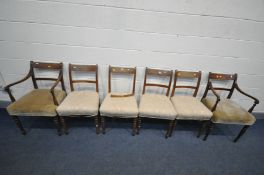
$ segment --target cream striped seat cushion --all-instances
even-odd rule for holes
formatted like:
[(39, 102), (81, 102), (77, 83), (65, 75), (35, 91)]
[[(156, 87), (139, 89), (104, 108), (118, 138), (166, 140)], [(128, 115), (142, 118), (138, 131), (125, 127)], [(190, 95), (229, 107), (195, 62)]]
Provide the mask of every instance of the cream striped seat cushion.
[(211, 111), (199, 100), (196, 98), (192, 96), (184, 96), (179, 95), (171, 97), (171, 100), (176, 110), (178, 115), (177, 115), (176, 119), (185, 120), (209, 120), (212, 116), (213, 115)]
[(163, 119), (174, 120), (177, 114), (169, 98), (170, 97), (164, 96), (166, 95), (150, 94), (145, 94), (143, 95), (142, 95), (139, 107), (139, 113), (140, 117), (155, 118), (159, 119)]
[[(128, 118), (136, 118), (138, 115), (138, 107), (135, 96), (121, 97), (111, 97), (111, 96), (110, 92), (105, 98), (100, 108), (100, 115), (103, 116), (113, 117)], [(125, 95), (122, 93), (115, 93), (115, 95)]]
[(83, 91), (72, 91), (74, 92), (70, 92), (65, 99), (59, 106), (57, 109), (58, 114), (61, 116), (70, 116), (79, 115), (94, 116), (98, 114), (99, 102), (99, 96), (97, 92)]

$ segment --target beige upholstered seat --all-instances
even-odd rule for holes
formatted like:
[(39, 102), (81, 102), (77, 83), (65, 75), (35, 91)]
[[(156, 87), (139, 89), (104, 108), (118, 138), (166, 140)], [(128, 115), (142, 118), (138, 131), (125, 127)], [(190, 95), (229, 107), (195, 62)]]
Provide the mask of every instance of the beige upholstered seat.
[[(221, 99), (217, 106), (216, 110), (213, 113), (212, 122), (216, 123), (233, 124), (246, 125), (250, 125), (254, 124), (256, 120), (254, 116), (246, 110), (239, 105), (233, 101), (229, 99)], [(216, 100), (215, 98), (208, 97), (206, 98), (205, 98), (201, 101), (210, 109), (212, 109), (214, 104), (215, 104)]]
[[(52, 117), (58, 115), (56, 114), (56, 110), (57, 106), (54, 103), (52, 96), (49, 89), (35, 89), (8, 106), (7, 109), (9, 115), (22, 116), (43, 116)], [(58, 102), (59, 104), (65, 98), (66, 94), (64, 91), (60, 90), (55, 90), (55, 95)]]
[(139, 113), (140, 117), (145, 117), (152, 118), (163, 119), (174, 120), (177, 114), (169, 98), (170, 97), (164, 96), (166, 95), (152, 94), (143, 94), (141, 98), (140, 104), (139, 107)]
[[(123, 97), (111, 97), (111, 96), (110, 92), (105, 98), (100, 108), (100, 112), (101, 116), (115, 117), (128, 118), (136, 118), (138, 114), (138, 108), (135, 96)], [(123, 95), (120, 93), (118, 93), (118, 95)], [(117, 95), (116, 93), (115, 95)]]
[(73, 116), (77, 115), (94, 116), (98, 114), (99, 102), (99, 96), (97, 92), (83, 91), (73, 91), (71, 92), (70, 92), (62, 103), (61, 103), (57, 109), (58, 114), (61, 116)]
[(192, 96), (184, 96), (179, 95), (171, 97), (171, 100), (174, 106), (177, 113), (177, 115), (176, 119), (183, 120), (209, 120), (212, 116), (213, 115), (211, 111), (202, 103), (196, 98)]

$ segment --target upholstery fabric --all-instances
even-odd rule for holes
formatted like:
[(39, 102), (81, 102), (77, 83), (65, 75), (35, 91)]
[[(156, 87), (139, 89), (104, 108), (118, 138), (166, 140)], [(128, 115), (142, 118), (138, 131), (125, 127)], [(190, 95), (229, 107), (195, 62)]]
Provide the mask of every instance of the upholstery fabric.
[(163, 119), (174, 120), (177, 114), (173, 106), (173, 105), (168, 97), (164, 95), (152, 94), (145, 94), (143, 95), (142, 95), (139, 107), (139, 113), (140, 117), (155, 118), (159, 119)]
[(60, 116), (68, 116), (81, 115), (94, 116), (98, 114), (99, 102), (99, 96), (97, 92), (83, 91), (72, 91), (74, 92), (70, 92), (62, 103), (58, 106), (57, 111)]
[[(216, 110), (213, 113), (212, 122), (216, 123), (233, 124), (246, 125), (250, 125), (254, 124), (256, 120), (254, 116), (246, 110), (239, 105), (233, 101), (229, 99), (221, 99), (217, 106)], [(201, 101), (210, 109), (212, 109), (212, 108), (215, 103), (216, 99), (214, 98), (206, 98)]]
[(208, 120), (212, 117), (213, 113), (201, 102), (196, 98), (192, 96), (185, 96), (177, 95), (179, 96), (175, 96), (171, 97), (171, 100), (174, 106), (177, 113), (177, 115), (176, 119), (189, 120)]
[[(113, 117), (130, 118), (136, 118), (138, 115), (138, 107), (135, 96), (123, 97), (111, 97), (111, 96), (110, 92), (105, 98), (100, 108), (100, 114), (103, 116)], [(120, 93), (114, 93), (116, 94), (123, 95)], [(113, 92), (112, 94), (114, 94)]]
[[(57, 115), (56, 110), (57, 106), (54, 104), (52, 96), (49, 89), (36, 89), (34, 90), (33, 90), (16, 101), (8, 106), (7, 110), (10, 115), (25, 116), (43, 116), (52, 117)], [(55, 90), (55, 95), (58, 102), (59, 103), (61, 103), (64, 98), (65, 98), (66, 94), (64, 91), (60, 90)]]

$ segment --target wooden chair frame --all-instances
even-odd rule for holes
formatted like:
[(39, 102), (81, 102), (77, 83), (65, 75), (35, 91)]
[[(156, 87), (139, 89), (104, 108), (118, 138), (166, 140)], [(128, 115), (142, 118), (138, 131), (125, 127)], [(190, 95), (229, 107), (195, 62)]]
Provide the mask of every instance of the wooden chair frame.
[[(53, 98), (54, 105), (58, 106), (59, 103), (58, 102), (55, 96), (55, 88), (59, 83), (60, 82), (63, 90), (65, 91), (65, 89), (63, 77), (63, 63), (54, 63), (42, 62), (38, 62), (30, 61), (30, 69), (28, 73), (25, 77), (20, 80), (15, 82), (8, 85), (4, 88), (5, 90), (8, 94), (11, 100), (11, 102), (15, 102), (16, 100), (14, 96), (12, 95), (11, 90), (10, 88), (15, 85), (19, 84), (25, 81), (30, 78), (31, 78), (33, 83), (34, 89), (38, 89), (37, 81), (39, 80), (56, 81), (50, 89), (50, 92)], [(34, 69), (57, 70), (59, 70), (59, 73), (58, 78), (36, 78), (35, 74)], [(19, 116), (11, 116), (15, 122), (17, 126), (20, 130), (23, 135), (26, 135), (26, 131), (23, 126), (21, 122), (18, 117)], [(54, 118), (54, 121), (57, 127), (58, 136), (59, 135), (61, 135), (61, 131), (59, 117), (57, 114)]]
[[(173, 88), (171, 95), (171, 97), (173, 97), (175, 93), (175, 89), (178, 88), (185, 88), (194, 89), (193, 97), (196, 97), (200, 86), (201, 78), (201, 73), (202, 75), (201, 71), (196, 72), (184, 71), (179, 71), (175, 70), (175, 72)], [(186, 86), (180, 85), (182, 86), (177, 86), (177, 79), (180, 78), (187, 78), (192, 79), (197, 78), (197, 81), (196, 86)]]
[[(172, 82), (173, 71), (171, 70), (166, 70), (150, 68), (146, 67), (145, 72), (145, 76), (144, 81), (142, 94), (145, 94), (146, 90), (146, 87), (150, 86), (151, 87), (158, 87), (165, 88), (167, 89), (166, 94), (166, 96), (169, 96), (171, 84)], [(147, 83), (148, 76), (163, 77), (161, 78), (168, 77), (169, 77), (168, 85), (165, 85), (161, 83)], [(168, 138), (170, 131), (171, 133), (171, 129), (173, 126), (173, 121), (171, 121), (167, 129), (167, 133), (166, 133), (165, 137)], [(139, 134), (139, 131), (141, 127), (141, 118), (139, 114), (138, 119), (137, 130), (137, 134)]]
[[(111, 93), (112, 88), (111, 87), (112, 74), (118, 74), (129, 75), (133, 75), (133, 84), (132, 91), (131, 93), (122, 95), (112, 94), (111, 95), (112, 98), (120, 98), (125, 97), (134, 96), (135, 92), (136, 74), (136, 67), (114, 67), (110, 65), (109, 64), (108, 82), (108, 93)], [(107, 117), (108, 116), (103, 116), (99, 115), (101, 116), (101, 121), (102, 133), (105, 134), (105, 127), (106, 129), (105, 122), (105, 117)], [(132, 130), (132, 135), (134, 136), (136, 132), (137, 124), (138, 122), (136, 117), (133, 121)]]
[[(99, 92), (98, 77), (98, 65), (88, 65), (72, 64), (70, 63), (68, 68), (69, 70), (69, 75), (70, 85), (71, 91), (74, 91), (74, 84), (80, 83), (95, 84), (96, 88), (96, 92)], [(90, 79), (84, 80), (74, 80), (72, 74), (72, 72), (94, 72), (95, 74), (95, 80), (88, 80)], [(94, 116), (96, 130), (96, 134), (98, 134), (100, 133), (99, 120), (99, 111), (97, 116)], [(61, 121), (64, 131), (65, 134), (68, 134), (68, 128), (65, 121), (65, 116), (60, 116)]]
[[(236, 90), (243, 95), (254, 100), (254, 101), (253, 105), (249, 108), (248, 112), (251, 114), (255, 107), (259, 102), (260, 101), (256, 98), (252, 96), (241, 90), (237, 83), (237, 74), (227, 74), (215, 73), (209, 72), (208, 82), (203, 96), (202, 99), (205, 98), (206, 98), (207, 95), (209, 90), (211, 90), (216, 97), (217, 99), (212, 109), (210, 110), (213, 112), (216, 110), (217, 106), (220, 101), (220, 95), (215, 91), (220, 90), (229, 91), (229, 93), (227, 97), (227, 99), (230, 99), (232, 97), (234, 90)], [(225, 81), (229, 80), (233, 81), (231, 88), (213, 87), (211, 80)], [(208, 125), (206, 127), (206, 133), (203, 139), (205, 141), (212, 130), (214, 125), (216, 124), (211, 121), (210, 121)], [(249, 127), (249, 125), (244, 125), (243, 127), (237, 136), (234, 140), (234, 142), (237, 142), (239, 139), (246, 131)]]
[[(174, 79), (173, 89), (171, 95), (171, 97), (173, 97), (175, 93), (176, 88), (183, 88), (192, 89), (194, 90), (193, 95), (193, 97), (196, 97), (199, 89), (201, 80), (202, 72), (200, 71), (196, 72), (192, 71), (181, 71), (175, 70)], [(183, 85), (179, 85), (178, 87), (177, 82), (178, 78), (184, 78), (193, 79), (197, 79), (197, 81), (196, 86)], [(176, 124), (177, 124), (177, 120), (175, 119), (170, 130), (168, 137), (171, 137)], [(198, 136), (200, 133), (201, 132), (198, 132)], [(198, 130), (200, 131), (202, 127)], [(202, 125), (203, 127), (203, 124)]]

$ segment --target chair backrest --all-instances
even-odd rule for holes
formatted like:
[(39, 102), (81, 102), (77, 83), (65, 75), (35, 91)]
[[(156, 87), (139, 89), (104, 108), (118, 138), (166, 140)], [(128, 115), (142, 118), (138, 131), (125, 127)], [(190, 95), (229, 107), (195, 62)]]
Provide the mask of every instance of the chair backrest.
[[(179, 71), (175, 70), (174, 82), (173, 89), (171, 95), (172, 96), (174, 96), (175, 90), (177, 88), (185, 88), (194, 89), (194, 91), (193, 96), (196, 97), (199, 89), (201, 78), (201, 73), (202, 75), (201, 71), (196, 72), (184, 71)], [(197, 79), (197, 81), (196, 86), (182, 85), (177, 85), (177, 82), (178, 78), (191, 79)]]
[[(96, 92), (100, 91), (99, 90), (98, 83), (98, 65), (83, 65), (73, 64), (69, 64), (69, 75), (70, 85), (71, 91), (74, 91), (74, 83), (92, 83), (96, 85)], [(74, 72), (81, 72), (94, 73), (95, 75), (95, 79), (93, 80), (88, 80), (90, 79), (84, 80), (74, 80), (72, 74)]]
[(46, 81), (44, 80), (51, 81), (57, 81), (58, 78), (39, 77), (37, 77), (36, 78), (34, 69), (38, 69), (49, 70), (55, 70), (59, 71), (59, 76), (61, 76), (60, 82), (61, 82), (62, 89), (65, 90), (64, 82), (63, 77), (63, 64), (62, 62), (58, 63), (40, 62), (38, 62), (30, 61), (30, 70), (33, 83), (35, 89), (37, 89), (38, 88), (37, 81), (41, 80), (42, 81)]
[[(143, 90), (142, 94), (145, 94), (145, 91), (147, 86), (152, 86), (153, 88), (153, 86), (165, 88), (167, 89), (166, 96), (168, 96), (170, 91), (170, 89), (172, 78), (173, 71), (171, 70), (164, 70), (158, 69), (146, 68), (145, 73), (145, 77), (144, 81)], [(160, 83), (147, 83), (147, 80), (149, 76), (153, 76), (158, 77), (167, 78), (165, 77), (169, 78), (168, 85)]]
[(111, 84), (112, 74), (117, 74), (132, 75), (133, 77), (133, 84), (132, 91), (131, 95), (134, 95), (135, 93), (135, 89), (136, 73), (136, 67), (115, 67), (109, 66), (108, 83), (108, 92), (111, 93)]
[(237, 80), (237, 76), (236, 72), (235, 74), (229, 74), (215, 73), (209, 72), (208, 81), (207, 87), (208, 85), (209, 87), (209, 82), (210, 84), (211, 80), (224, 81), (233, 81), (231, 87), (231, 88), (218, 87), (213, 85), (213, 88), (216, 90), (220, 90), (229, 91), (229, 93), (227, 97), (227, 98), (231, 98), (232, 95), (234, 91), (235, 85)]

